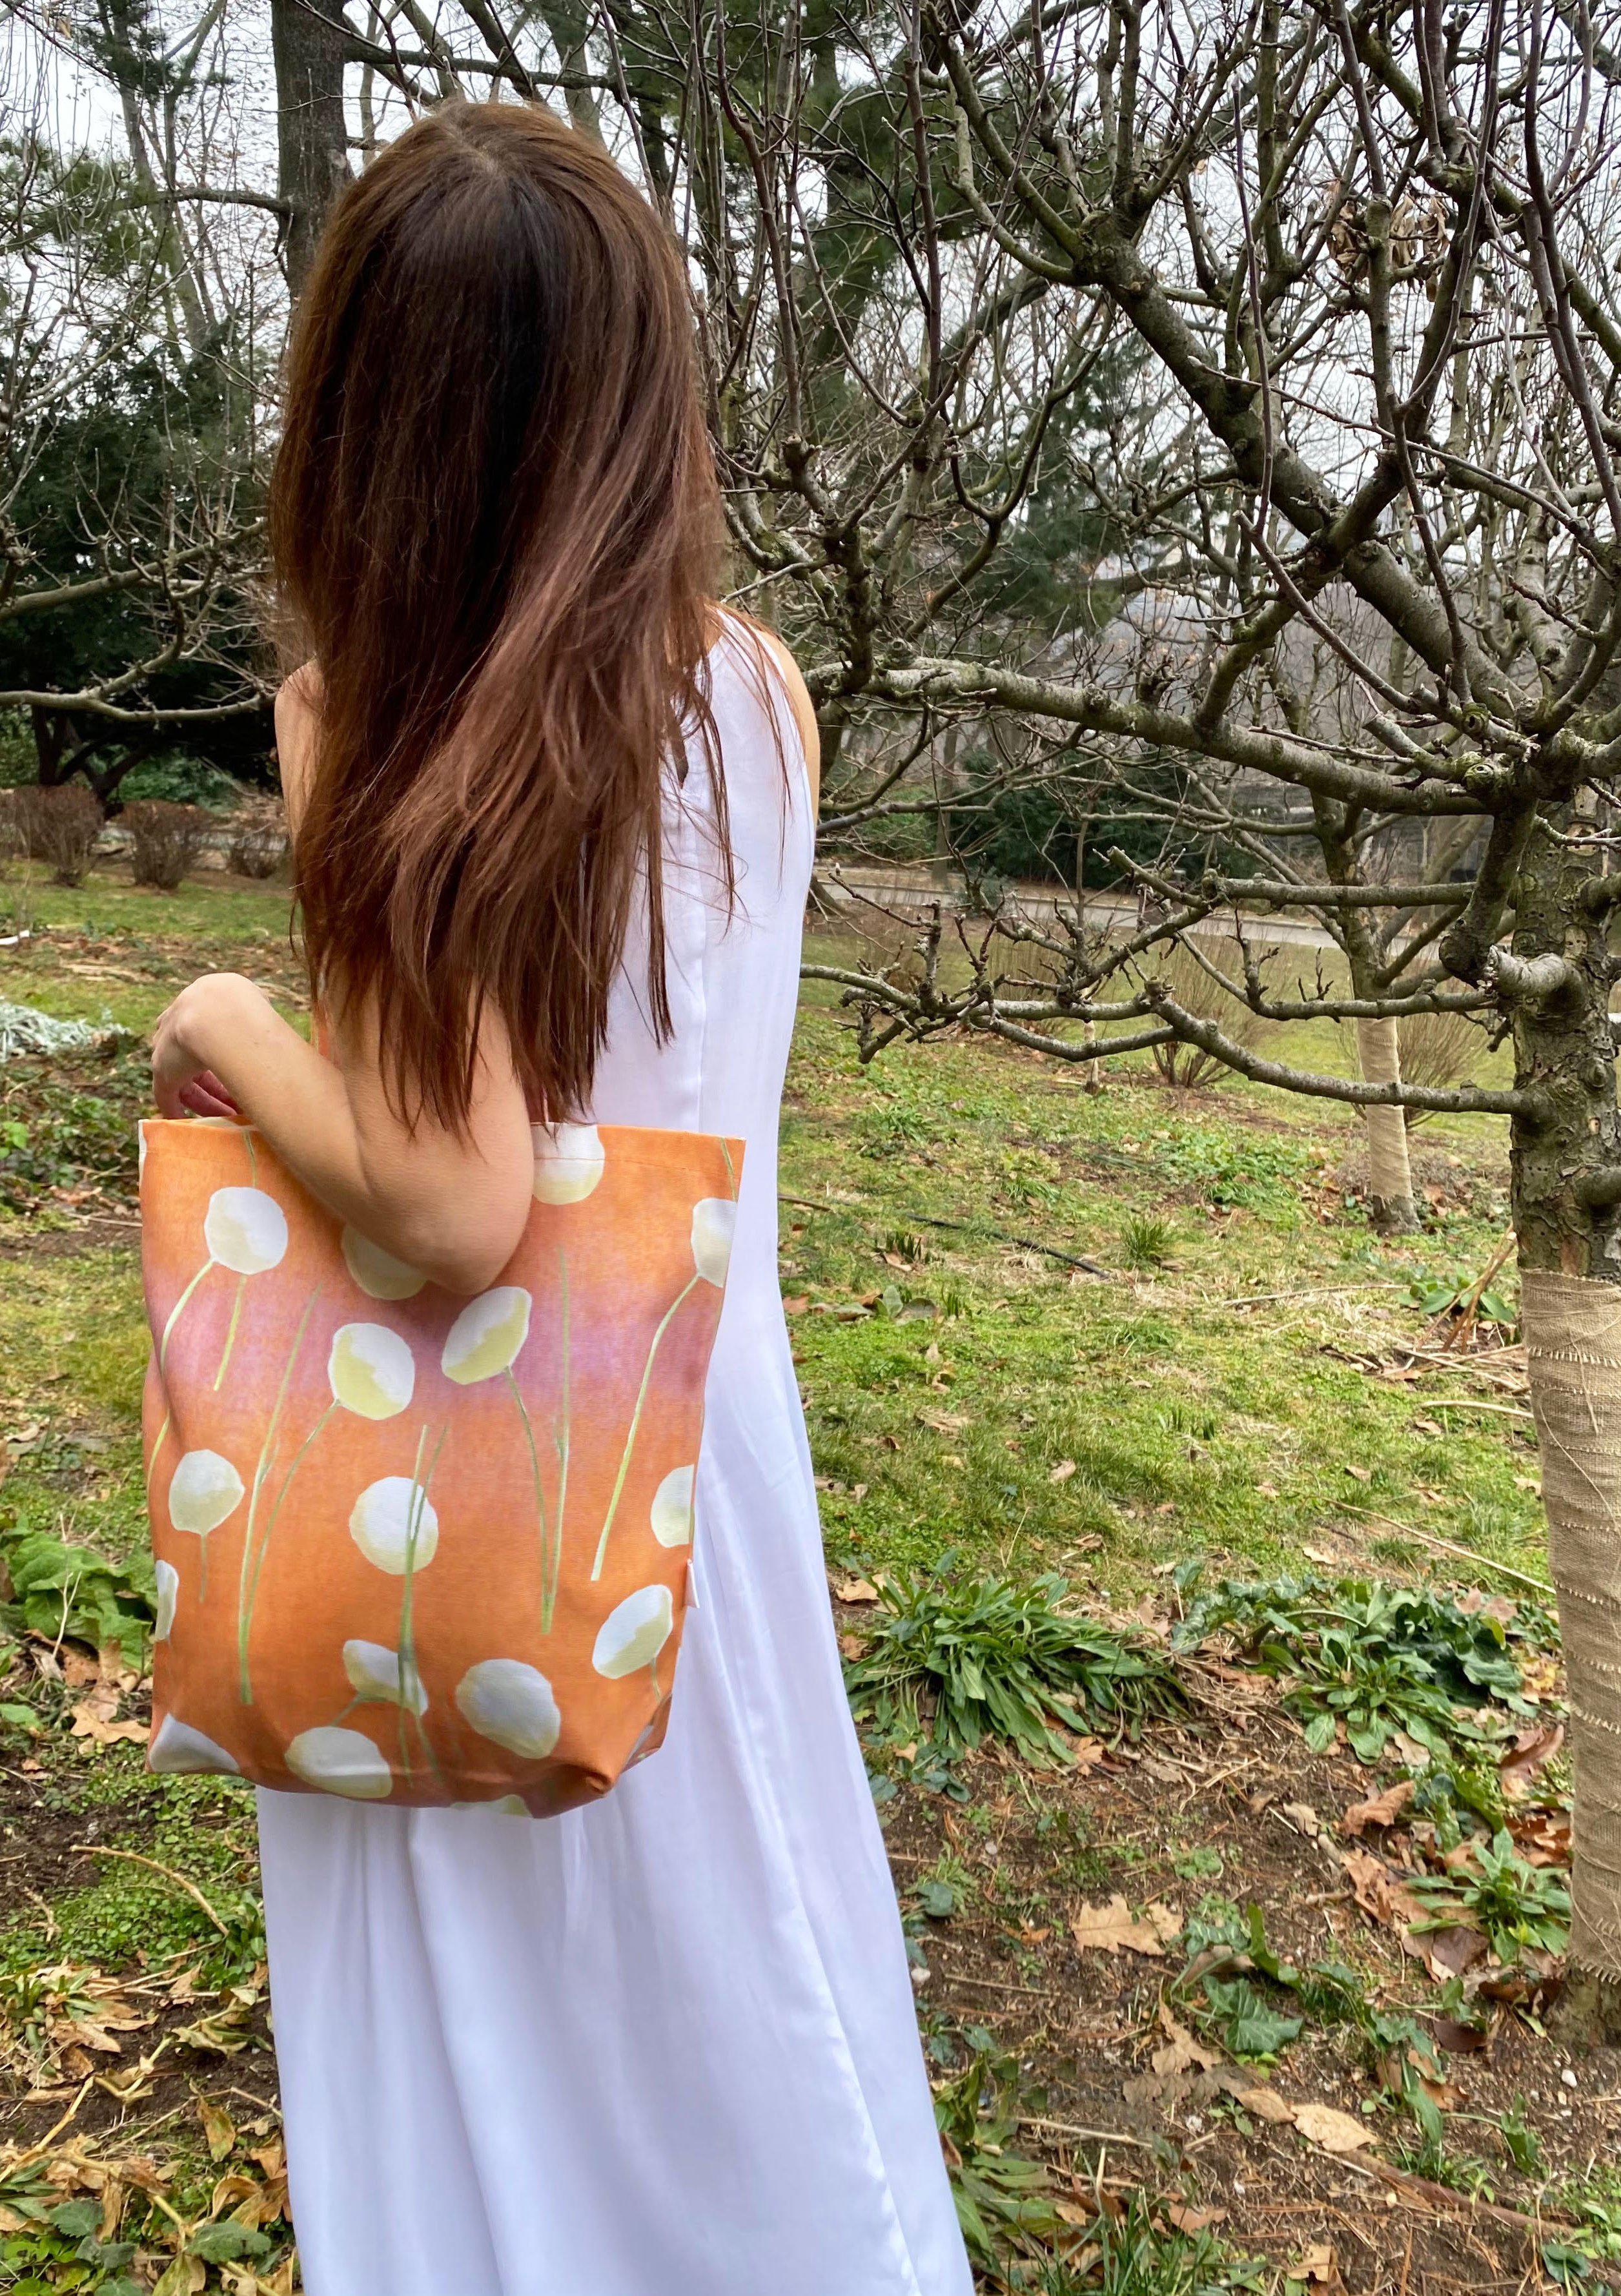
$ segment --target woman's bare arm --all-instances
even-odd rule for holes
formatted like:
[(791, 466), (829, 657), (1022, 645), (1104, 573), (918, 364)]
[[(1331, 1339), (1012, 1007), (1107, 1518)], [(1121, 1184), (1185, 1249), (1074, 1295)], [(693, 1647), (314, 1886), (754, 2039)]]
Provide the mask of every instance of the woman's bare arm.
[[(153, 1042), (153, 1078), (159, 1111), (168, 1116), (233, 1109), (255, 1126), (315, 1197), (366, 1236), (455, 1292), (486, 1289), (507, 1262), (522, 1232), (532, 1197), (533, 1158), (528, 1114), (503, 1026), (492, 1016), (481, 1024), (472, 1103), (464, 1136), (453, 1134), (424, 1114), (413, 1130), (390, 1109), (384, 1088), (374, 1013), (343, 1012), (332, 1017), (331, 1059), (323, 1057), (279, 1016), (258, 988), (240, 974), (205, 974), (184, 989), (162, 1015)], [(278, 695), (275, 723), (291, 818), (296, 824), (307, 781), (316, 698), (302, 673)]]

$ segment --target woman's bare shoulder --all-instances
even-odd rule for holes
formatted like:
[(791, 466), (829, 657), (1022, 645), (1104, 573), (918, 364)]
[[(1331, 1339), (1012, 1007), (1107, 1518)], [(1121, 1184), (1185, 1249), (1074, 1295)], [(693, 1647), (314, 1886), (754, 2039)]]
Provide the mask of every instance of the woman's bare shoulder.
[(278, 762), (291, 825), (296, 830), (307, 792), (322, 698), (320, 670), (313, 661), (303, 664), (284, 680), (275, 697), (274, 719)]

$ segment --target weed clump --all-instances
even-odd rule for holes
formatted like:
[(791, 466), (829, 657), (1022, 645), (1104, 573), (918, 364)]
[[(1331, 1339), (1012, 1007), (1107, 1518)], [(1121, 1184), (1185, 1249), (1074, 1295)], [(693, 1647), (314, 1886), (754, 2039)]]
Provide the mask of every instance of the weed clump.
[(1282, 1703), (1301, 1721), (1310, 1750), (1325, 1753), (1341, 1731), (1362, 1762), (1375, 1763), (1400, 1733), (1445, 1761), (1460, 1743), (1478, 1746), (1487, 1733), (1477, 1716), (1490, 1704), (1521, 1718), (1532, 1713), (1504, 1620), (1487, 1607), (1467, 1611), (1452, 1596), (1375, 1580), (1330, 1579), (1315, 1572), (1263, 1583), (1224, 1579), (1207, 1593), (1196, 1594), (1200, 1565), (1178, 1572), (1178, 1583), (1197, 1597), (1173, 1637), (1174, 1646), (1190, 1651), (1219, 1631), (1232, 1636), (1248, 1662), (1273, 1677), (1293, 1679)]
[(1022, 1587), (995, 1578), (960, 1585), (899, 1578), (880, 1591), (882, 1608), (864, 1652), (847, 1667), (847, 1685), (855, 1713), (890, 1738), (927, 1739), (935, 1756), (947, 1760), (995, 1737), (1036, 1763), (1067, 1762), (1070, 1752), (1059, 1732), (1139, 1734), (1146, 1721), (1183, 1716), (1190, 1701), (1171, 1664), (1148, 1647), (1066, 1607), (1068, 1582), (1051, 1575)]

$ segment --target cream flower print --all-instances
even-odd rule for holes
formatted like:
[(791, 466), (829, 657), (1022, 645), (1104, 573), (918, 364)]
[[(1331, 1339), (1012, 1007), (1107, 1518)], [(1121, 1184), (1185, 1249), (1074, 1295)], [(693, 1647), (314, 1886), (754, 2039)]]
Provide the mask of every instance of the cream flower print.
[(536, 1124), (531, 1128), (535, 1152), (534, 1196), (540, 1202), (554, 1205), (568, 1205), (585, 1200), (597, 1187), (605, 1168), (605, 1152), (598, 1128), (593, 1125), (563, 1123), (553, 1128)]
[(696, 1202), (692, 1215), (691, 1242), (694, 1270), (663, 1316), (653, 1332), (618, 1469), (602, 1527), (591, 1573), (593, 1580), (601, 1578), (607, 1554), (610, 1537), (623, 1495), (659, 1348), (669, 1325), (699, 1282), (708, 1282), (718, 1289), (725, 1283), (736, 1218), (736, 1204), (733, 1199), (705, 1198)]
[(153, 1639), (156, 1643), (169, 1640), (175, 1618), (180, 1583), (178, 1572), (173, 1564), (160, 1559), (154, 1565), (156, 1594)]
[(471, 1385), (509, 1372), (528, 1335), (532, 1300), (530, 1293), (520, 1286), (500, 1286), (485, 1292), (471, 1301), (456, 1318), (445, 1342), (441, 1367), (446, 1377), (459, 1385)]
[(364, 1237), (354, 1226), (345, 1226), (341, 1237), (342, 1254), (348, 1271), (358, 1287), (369, 1296), (379, 1300), (396, 1301), (412, 1298), (422, 1290), (428, 1279), (423, 1274)]
[(528, 1664), (510, 1659), (492, 1659), (476, 1663), (466, 1671), (455, 1691), (455, 1702), (464, 1719), (477, 1734), (526, 1759), (542, 1759), (553, 1752), (561, 1732), (561, 1712), (547, 1677)]
[[(386, 1325), (356, 1322), (340, 1326), (331, 1343), (327, 1367), (332, 1399), (293, 1454), (269, 1511), (255, 1559), (246, 1554), (240, 1620), (243, 1696), (248, 1696), (247, 1645), (252, 1607), (264, 1556), (298, 1472), (333, 1415), (341, 1407), (374, 1423), (396, 1417), (410, 1405), (414, 1389), (415, 1362), (407, 1341)], [(274, 1420), (261, 1456), (255, 1488), (255, 1504), (269, 1471)], [(249, 1545), (252, 1539), (252, 1512), (250, 1508)]]
[(420, 1570), (431, 1562), (437, 1550), (438, 1529), (437, 1512), (414, 1478), (392, 1474), (375, 1480), (364, 1490), (355, 1503), (349, 1520), (349, 1530), (362, 1554), (377, 1568), (394, 1576), (404, 1576), (408, 1570)]
[(665, 1548), (690, 1544), (692, 1535), (695, 1467), (688, 1465), (673, 1469), (663, 1477), (654, 1495), (651, 1508), (651, 1525), (655, 1537)]
[(372, 1800), (386, 1799), (392, 1790), (392, 1773), (385, 1758), (366, 1734), (337, 1725), (310, 1728), (298, 1734), (286, 1748), (286, 1766), (308, 1786), (350, 1799)]
[(233, 1514), (244, 1497), (244, 1485), (234, 1465), (221, 1455), (206, 1447), (184, 1454), (168, 1485), (168, 1511), (174, 1529), (198, 1536), (202, 1545), (199, 1594), (207, 1594), (208, 1538)]
[(229, 1460), (210, 1449), (200, 1449), (184, 1454), (170, 1480), (168, 1508), (174, 1528), (205, 1538), (226, 1521), (242, 1501), (245, 1488), (236, 1469)]
[(410, 1346), (401, 1335), (381, 1324), (354, 1322), (341, 1326), (334, 1334), (329, 1356), (328, 1374), (334, 1401), (363, 1418), (378, 1421), (394, 1417), (409, 1406), (413, 1393), (415, 1367)]
[(287, 1220), (280, 1205), (266, 1192), (254, 1186), (229, 1186), (214, 1191), (204, 1221), (204, 1238), (213, 1262), (245, 1277), (277, 1267), (286, 1252), (289, 1238)]
[(673, 1628), (673, 1603), (669, 1588), (662, 1585), (651, 1585), (637, 1590), (616, 1605), (598, 1632), (592, 1659), (595, 1670), (610, 1679), (621, 1679), (646, 1667), (652, 1669)]
[(147, 1767), (153, 1771), (165, 1775), (208, 1773), (240, 1775), (239, 1764), (225, 1749), (169, 1713), (160, 1725), (147, 1751)]
[(719, 1288), (725, 1283), (735, 1227), (737, 1210), (735, 1201), (717, 1197), (700, 1200), (694, 1207), (692, 1224), (692, 1250), (697, 1273), (702, 1279)]
[(543, 1632), (550, 1630), (561, 1532), (561, 1516), (567, 1474), (567, 1392), (568, 1335), (567, 1272), (560, 1253), (562, 1279), (564, 1396), (561, 1421), (553, 1426), (561, 1468), (555, 1550), (549, 1534), (538, 1449), (528, 1408), (512, 1366), (528, 1338), (534, 1299), (522, 1286), (497, 1286), (472, 1300), (456, 1317), (444, 1344), (440, 1366), (446, 1378), (464, 1387), (504, 1376), (524, 1432), (535, 1493), (541, 1563)]
[[(238, 1281), (223, 1349), (213, 1382), (217, 1390), (221, 1386), (233, 1347), (248, 1278), (277, 1267), (286, 1253), (289, 1237), (286, 1217), (274, 1198), (254, 1185), (230, 1186), (213, 1191), (202, 1225), (208, 1256), (182, 1291), (166, 1322), (159, 1342), (158, 1366), (160, 1377), (166, 1370), (168, 1347), (175, 1329), (192, 1296), (213, 1267), (221, 1267), (238, 1275)], [(147, 1464), (148, 1475), (152, 1472), (171, 1423), (166, 1413)], [(257, 1168), (252, 1131), (226, 1123), (225, 1128), (242, 1132), (250, 1173)]]
[(400, 1653), (383, 1645), (360, 1639), (346, 1640), (342, 1654), (346, 1675), (358, 1699), (401, 1706), (419, 1718), (427, 1710), (428, 1695), (413, 1664), (402, 1660)]

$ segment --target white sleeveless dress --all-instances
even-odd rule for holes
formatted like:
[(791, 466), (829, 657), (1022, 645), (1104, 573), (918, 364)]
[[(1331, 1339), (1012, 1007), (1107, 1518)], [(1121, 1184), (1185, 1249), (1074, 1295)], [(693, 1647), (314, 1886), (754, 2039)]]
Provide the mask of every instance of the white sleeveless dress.
[[(697, 742), (666, 833), (666, 920), (674, 1038), (660, 1048), (647, 1026), (642, 947), (626, 952), (592, 1112), (597, 1121), (725, 1132), (748, 1144), (729, 1284), (711, 1368), (697, 1495), (694, 1589), (665, 1746), (601, 1804), (544, 1822), (480, 1810), (384, 1810), (313, 1795), (260, 1792), (258, 1805), (274, 2012), (296, 2227), (308, 2296), (969, 2296), (971, 2282), (935, 2129), (890, 1874), (841, 1684), (806, 1439), (780, 1301), (776, 1250), (777, 1129), (814, 836), (798, 739), (786, 700), (732, 628), (711, 659), (738, 893), (730, 920), (716, 881), (710, 781)], [(790, 773), (788, 791), (763, 697), (769, 689)]]

